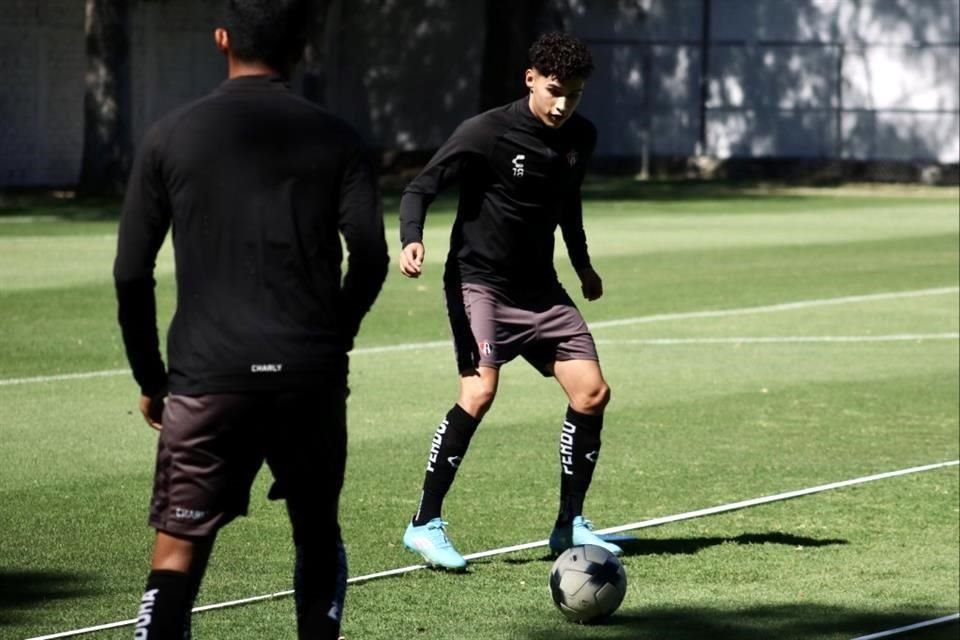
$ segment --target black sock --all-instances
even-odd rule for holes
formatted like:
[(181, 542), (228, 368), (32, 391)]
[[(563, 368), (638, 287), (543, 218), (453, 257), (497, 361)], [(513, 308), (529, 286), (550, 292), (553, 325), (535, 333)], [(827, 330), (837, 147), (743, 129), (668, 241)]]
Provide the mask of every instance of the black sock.
[(341, 541), (333, 545), (314, 539), (297, 543), (294, 573), (295, 606), (297, 619), (298, 637), (302, 640), (337, 640), (339, 633), (347, 584), (347, 565), (345, 549)]
[[(189, 584), (187, 608), (188, 612), (192, 611), (199, 591), (202, 578), (202, 574), (196, 575), (191, 571)], [(184, 622), (182, 636), (182, 640), (192, 640), (192, 616), (189, 612), (185, 617)]]
[(414, 526), (421, 526), (433, 518), (440, 517), (443, 500), (454, 480), (458, 468), (480, 421), (455, 404), (438, 427), (434, 434), (427, 465), (420, 504), (413, 520)]
[(193, 588), (190, 576), (186, 573), (172, 571), (154, 570), (149, 575), (145, 591), (140, 604), (135, 625), (134, 640), (183, 640), (186, 621), (190, 615)]
[(560, 527), (569, 525), (574, 518), (582, 513), (585, 496), (590, 485), (601, 445), (600, 435), (603, 424), (603, 414), (589, 415), (579, 413), (568, 407), (561, 435), (560, 448), (561, 475), (560, 492), (560, 505), (556, 525)]

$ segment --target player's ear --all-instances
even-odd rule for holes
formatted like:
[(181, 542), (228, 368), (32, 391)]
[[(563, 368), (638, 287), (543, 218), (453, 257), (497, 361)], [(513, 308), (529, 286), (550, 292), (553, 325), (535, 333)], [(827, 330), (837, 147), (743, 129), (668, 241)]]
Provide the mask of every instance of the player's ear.
[(528, 88), (532, 91), (534, 86), (535, 77), (535, 73), (532, 68), (528, 68), (525, 73), (525, 83)]
[(217, 48), (224, 55), (228, 54), (230, 45), (229, 38), (229, 34), (225, 28), (216, 28), (214, 31), (214, 41)]

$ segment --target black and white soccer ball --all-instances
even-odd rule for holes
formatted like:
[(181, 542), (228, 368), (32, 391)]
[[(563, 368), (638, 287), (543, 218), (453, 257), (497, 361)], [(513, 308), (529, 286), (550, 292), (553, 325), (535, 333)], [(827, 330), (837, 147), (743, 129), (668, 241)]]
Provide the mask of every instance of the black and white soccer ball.
[(627, 579), (623, 565), (615, 555), (603, 548), (595, 545), (583, 545), (572, 547), (563, 552), (555, 561), (550, 572), (549, 584), (552, 597), (556, 605), (569, 620), (580, 623), (596, 622), (612, 614), (620, 605), (626, 593)]

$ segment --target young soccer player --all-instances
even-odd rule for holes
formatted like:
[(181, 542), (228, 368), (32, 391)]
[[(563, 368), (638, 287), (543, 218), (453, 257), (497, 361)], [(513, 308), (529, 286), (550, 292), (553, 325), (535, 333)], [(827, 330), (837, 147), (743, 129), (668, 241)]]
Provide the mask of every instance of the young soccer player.
[[(247, 510), (251, 483), (265, 460), (275, 479), (269, 497), (286, 501), (295, 551), (293, 578), (299, 639), (337, 639), (346, 584), (346, 559), (338, 524), (338, 504), (346, 460), (347, 355), (360, 324), (382, 286), (388, 263), (377, 184), (361, 140), (347, 125), (291, 92), (285, 82), (303, 49), (310, 16), (307, 0), (228, 0), (223, 27), (215, 29), (215, 44), (227, 57), (229, 79), (208, 96), (172, 112), (150, 128), (139, 150), (124, 202), (114, 271), (120, 322), (129, 361), (141, 390), (140, 409), (149, 424), (160, 431), (149, 523), (157, 530), (151, 568), (133, 637), (152, 640), (189, 639), (191, 610), (218, 530)], [(156, 255), (171, 225), (176, 258), (177, 306), (168, 334), (168, 369), (159, 355), (153, 272)], [(341, 281), (342, 235), (349, 253), (347, 272)]]
[(586, 300), (595, 300), (603, 294), (602, 280), (591, 266), (583, 228), (580, 186), (597, 137), (594, 125), (575, 112), (593, 67), (589, 51), (579, 40), (567, 34), (553, 33), (541, 36), (530, 48), (530, 65), (525, 74), (528, 96), (463, 122), (405, 190), (400, 206), (402, 252), (400, 256), (400, 272), (414, 279), (422, 273), (425, 250), (421, 239), (427, 208), (439, 191), (459, 179), (460, 197), (444, 274), (445, 293), (460, 378), (459, 399), (435, 430), (419, 505), (403, 536), (404, 544), (432, 565), (456, 570), (466, 567), (466, 561), (449, 540), (440, 509), (474, 433), (496, 396), (500, 367), (520, 355), (546, 376), (555, 377), (569, 399), (560, 439), (560, 508), (550, 539), (550, 548), (556, 554), (573, 545), (596, 544), (618, 554), (620, 549), (596, 536), (581, 511), (599, 453), (603, 414), (611, 393), (601, 372), (594, 341), (580, 313), (559, 282), (553, 265), (554, 233), (558, 224)]

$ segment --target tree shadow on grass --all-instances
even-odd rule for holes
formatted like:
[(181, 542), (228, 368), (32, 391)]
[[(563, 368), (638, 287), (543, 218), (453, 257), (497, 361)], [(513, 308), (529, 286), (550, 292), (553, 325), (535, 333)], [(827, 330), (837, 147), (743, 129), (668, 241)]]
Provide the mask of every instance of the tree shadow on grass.
[(20, 571), (0, 569), (0, 626), (23, 623), (31, 617), (30, 609), (37, 605), (57, 600), (78, 598), (95, 594), (97, 590), (91, 587), (91, 580), (83, 574), (41, 571)]
[(24, 188), (22, 189), (0, 189), (0, 217), (15, 216), (57, 217), (72, 221), (109, 220), (118, 218), (122, 200), (117, 197), (79, 196), (73, 191), (39, 188)]
[[(611, 618), (598, 626), (602, 627), (595, 636), (609, 640), (740, 640), (749, 639), (810, 640), (818, 638), (852, 638), (906, 626), (941, 617), (951, 612), (926, 608), (905, 608), (899, 611), (861, 610), (810, 603), (760, 606), (732, 611), (693, 607), (623, 608)], [(555, 625), (549, 630), (533, 630), (523, 637), (527, 640), (576, 640), (593, 637), (584, 627), (574, 625), (558, 630)], [(935, 640), (957, 637), (957, 622), (953, 621), (896, 636), (912, 639)]]
[(735, 200), (744, 198), (783, 201), (799, 201), (816, 197), (815, 195), (786, 192), (782, 189), (786, 184), (761, 183), (750, 181), (657, 180), (653, 181), (640, 181), (624, 178), (605, 178), (585, 182), (581, 190), (584, 199), (593, 201), (622, 200), (656, 201)]

